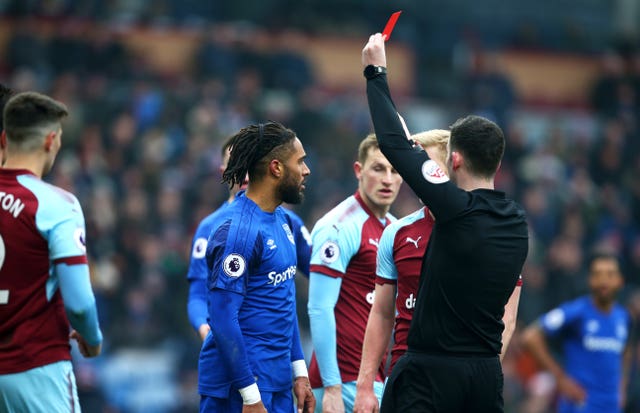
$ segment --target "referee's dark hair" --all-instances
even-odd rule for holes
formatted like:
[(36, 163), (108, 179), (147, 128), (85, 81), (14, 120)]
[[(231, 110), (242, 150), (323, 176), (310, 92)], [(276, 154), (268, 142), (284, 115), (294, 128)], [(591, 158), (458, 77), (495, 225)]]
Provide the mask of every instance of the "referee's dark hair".
[(223, 173), (223, 182), (229, 185), (242, 185), (248, 172), (250, 181), (258, 181), (265, 177), (267, 164), (273, 159), (277, 159), (283, 161), (292, 149), (296, 133), (277, 122), (270, 121), (266, 123), (247, 126), (230, 138), (230, 157), (227, 167)]
[(456, 151), (461, 153), (464, 157), (466, 166), (470, 173), (477, 176), (485, 178), (494, 178), (504, 153), (505, 144), (505, 140), (503, 132), (499, 126), (493, 122), (483, 117), (475, 115), (469, 115), (456, 121), (451, 127), (450, 145), (451, 151)]

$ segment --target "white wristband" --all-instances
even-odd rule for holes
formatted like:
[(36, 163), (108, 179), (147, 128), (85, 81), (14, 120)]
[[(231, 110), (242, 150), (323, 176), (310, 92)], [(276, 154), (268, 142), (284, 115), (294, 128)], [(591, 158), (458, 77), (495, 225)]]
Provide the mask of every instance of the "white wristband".
[(260, 401), (261, 399), (260, 393), (258, 387), (256, 383), (255, 383), (246, 387), (239, 389), (240, 394), (243, 400), (243, 404), (246, 405), (250, 404), (254, 404)]
[(306, 365), (305, 360), (301, 359), (303, 360), (298, 360), (291, 362), (293, 373), (294, 378), (301, 377), (308, 377), (308, 373)]

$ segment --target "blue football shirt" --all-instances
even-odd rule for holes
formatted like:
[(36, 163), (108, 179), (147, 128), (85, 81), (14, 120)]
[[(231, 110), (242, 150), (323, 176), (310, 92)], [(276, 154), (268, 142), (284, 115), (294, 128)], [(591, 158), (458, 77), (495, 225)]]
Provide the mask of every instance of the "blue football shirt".
[(613, 413), (620, 412), (619, 404), (620, 384), (622, 373), (622, 358), (628, 337), (631, 322), (628, 312), (617, 303), (609, 313), (604, 313), (594, 306), (591, 296), (584, 296), (566, 303), (542, 316), (539, 321), (546, 335), (557, 337), (562, 341), (565, 371), (587, 391), (587, 400), (583, 406), (577, 406), (562, 398), (559, 402), (559, 413), (575, 412), (600, 412)]
[[(188, 316), (193, 327), (197, 332), (201, 325), (207, 323), (208, 313), (206, 302), (206, 290), (204, 284), (208, 274), (208, 269), (205, 256), (207, 249), (208, 239), (212, 232), (222, 224), (228, 216), (226, 212), (230, 202), (224, 202), (218, 209), (204, 218), (199, 224), (193, 237), (190, 260), (187, 278), (191, 285), (188, 300)], [(311, 250), (311, 237), (301, 218), (291, 210), (284, 208), (281, 209), (289, 216), (296, 246), (297, 264), (297, 270), (308, 276)], [(239, 194), (245, 193), (242, 190)]]
[[(282, 207), (278, 207), (273, 213), (263, 212), (252, 200), (241, 194), (225, 210), (226, 219), (211, 235), (208, 241), (206, 256), (210, 271), (207, 279), (208, 299), (210, 303), (215, 301), (221, 291), (241, 295), (243, 300), (237, 312), (237, 319), (242, 335), (242, 342), (251, 372), (261, 391), (275, 392), (292, 388), (291, 356), (296, 315), (295, 295), (296, 247), (290, 220)], [(236, 321), (218, 318), (214, 315), (210, 321), (213, 333), (208, 335), (202, 347), (199, 363), (199, 390), (202, 395), (226, 398), (230, 391), (239, 389), (232, 382), (235, 365), (230, 365), (216, 340), (215, 328)]]

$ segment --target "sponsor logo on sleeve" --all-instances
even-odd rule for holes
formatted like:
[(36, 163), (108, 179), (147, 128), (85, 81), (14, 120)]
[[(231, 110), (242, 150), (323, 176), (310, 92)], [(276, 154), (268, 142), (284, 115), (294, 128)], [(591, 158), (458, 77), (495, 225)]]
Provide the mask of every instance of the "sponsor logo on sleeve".
[(241, 255), (236, 253), (231, 253), (224, 259), (223, 264), (223, 269), (226, 275), (233, 278), (241, 277), (245, 271), (246, 267), (246, 262), (245, 258)]
[(77, 247), (83, 252), (86, 252), (86, 241), (84, 228), (77, 228), (75, 229), (73, 237)]
[(322, 262), (326, 264), (330, 264), (334, 262), (339, 258), (340, 252), (338, 245), (332, 241), (326, 241), (322, 246), (320, 251), (321, 257)]
[(208, 241), (206, 238), (201, 237), (195, 240), (192, 252), (192, 257), (196, 259), (200, 259), (205, 257)]
[(421, 170), (424, 178), (429, 182), (436, 184), (440, 184), (449, 181), (449, 178), (446, 174), (438, 165), (434, 160), (429, 159), (423, 163)]

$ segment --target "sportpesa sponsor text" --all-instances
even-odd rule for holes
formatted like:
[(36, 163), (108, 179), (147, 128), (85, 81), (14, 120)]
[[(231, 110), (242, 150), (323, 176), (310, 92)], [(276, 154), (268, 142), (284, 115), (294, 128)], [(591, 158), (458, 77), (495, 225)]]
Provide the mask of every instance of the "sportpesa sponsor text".
[(284, 271), (278, 273), (274, 271), (269, 272), (267, 276), (268, 276), (269, 280), (268, 284), (273, 284), (271, 285), (276, 286), (283, 282), (291, 279), (295, 277), (297, 267), (294, 265), (287, 267)]

